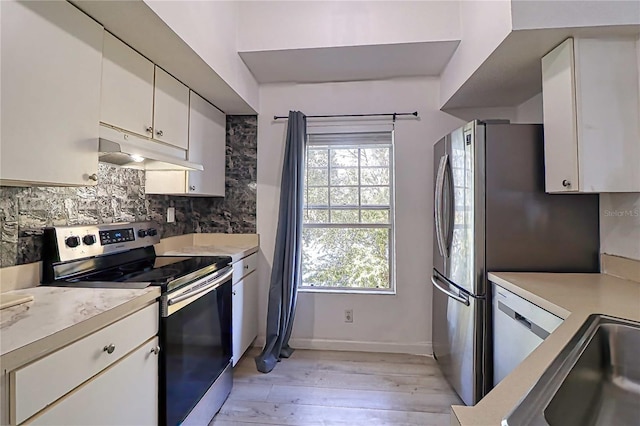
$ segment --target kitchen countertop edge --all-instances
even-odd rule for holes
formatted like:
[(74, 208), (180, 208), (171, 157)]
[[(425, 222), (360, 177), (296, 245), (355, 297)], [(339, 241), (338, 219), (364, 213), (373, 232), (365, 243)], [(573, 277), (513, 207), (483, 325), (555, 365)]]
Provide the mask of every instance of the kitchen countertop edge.
[(503, 418), (507, 416), (538, 380), (551, 363), (585, 322), (591, 314), (603, 314), (640, 321), (640, 311), (637, 307), (637, 302), (640, 298), (640, 283), (603, 274), (573, 273), (511, 273), (491, 272), (489, 276), (489, 280), (564, 319), (563, 323), (500, 383), (475, 406), (461, 406), (455, 405), (451, 407), (451, 425), (471, 426), (500, 425)]
[[(61, 327), (60, 329), (40, 338), (28, 339), (17, 347), (8, 351), (0, 356), (0, 363), (2, 370), (9, 371), (31, 362), (95, 332), (139, 310), (156, 302), (160, 294), (160, 287), (150, 287), (138, 291), (140, 294), (134, 296), (128, 300), (89, 316), (76, 323)], [(10, 293), (33, 293), (33, 288), (32, 289), (18, 290)], [(13, 309), (21, 307), (16, 306), (8, 309)], [(11, 326), (19, 326), (19, 322)], [(27, 302), (32, 305), (35, 302)]]
[(259, 251), (259, 246), (241, 247), (235, 247), (213, 244), (215, 245), (197, 245), (182, 247), (178, 249), (170, 250), (163, 253), (162, 255), (185, 255), (198, 256), (219, 255), (230, 256), (232, 259), (232, 264), (242, 259)]
[(506, 279), (498, 273), (489, 273), (488, 276), (489, 281), (493, 282), (499, 286), (513, 293), (551, 313), (565, 320), (572, 313), (561, 306), (530, 291), (525, 288), (521, 287)]

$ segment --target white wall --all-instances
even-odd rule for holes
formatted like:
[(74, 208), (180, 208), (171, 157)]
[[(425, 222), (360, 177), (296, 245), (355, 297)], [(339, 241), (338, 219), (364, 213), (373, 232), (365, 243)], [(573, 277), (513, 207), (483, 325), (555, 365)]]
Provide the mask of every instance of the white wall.
[[(633, 259), (640, 260), (640, 193), (621, 193), (619, 194), (607, 193), (600, 195), (600, 252), (602, 253), (621, 256)], [(638, 68), (640, 71), (640, 37), (637, 42), (638, 58)]]
[(258, 107), (258, 84), (249, 70), (237, 53), (237, 41), (239, 14), (239, 2), (233, 1), (193, 1), (189, 0), (173, 1), (145, 0), (146, 4), (177, 34), (235, 91), (256, 111)]
[(511, 6), (513, 30), (552, 28), (561, 28), (640, 24), (640, 2), (625, 0), (557, 0), (551, 1), (529, 0), (513, 0)]
[(543, 110), (542, 93), (539, 93), (516, 107), (516, 111), (515, 123), (528, 124), (543, 124)]
[(515, 107), (488, 107), (484, 108), (455, 108), (447, 109), (446, 112), (467, 122), (477, 119), (480, 120), (490, 120), (494, 119), (507, 120), (511, 122), (516, 122), (517, 112)]
[[(430, 353), (431, 329), (431, 286), (429, 282), (432, 254), (432, 146), (438, 139), (460, 125), (461, 121), (438, 110), (438, 79), (416, 78), (399, 80), (295, 85), (289, 83), (260, 86), (260, 114), (258, 118), (258, 172), (257, 231), (261, 237), (261, 252), (259, 268), (261, 309), (260, 314), (260, 339), (264, 340), (267, 295), (275, 242), (280, 182), (286, 126), (286, 120), (273, 121), (273, 115), (286, 115), (289, 110), (299, 110), (309, 115), (317, 114), (364, 113), (419, 111), (420, 119), (398, 120), (395, 133), (396, 154), (396, 221), (397, 295), (365, 295), (300, 293), (292, 338), (292, 346), (299, 347)], [(354, 309), (354, 324), (344, 324), (343, 313), (346, 308)]]
[(240, 3), (240, 27), (238, 43), (238, 51), (290, 49), (414, 42), (424, 41), (457, 40), (460, 34), (458, 1), (452, 1), (289, 1), (248, 1)]
[(542, 94), (540, 93), (520, 104), (512, 107), (497, 107), (475, 108), (451, 108), (446, 110), (447, 113), (464, 120), (469, 121), (477, 119), (483, 120), (498, 119), (505, 119), (515, 124), (543, 124)]
[(633, 259), (640, 260), (640, 193), (608, 193), (604, 194), (600, 194), (600, 252), (602, 253), (626, 257)]
[(441, 83), (440, 106), (444, 105), (451, 97), (480, 66), (511, 32), (511, 0), (467, 0), (460, 2), (460, 8), (461, 42), (441, 76)]

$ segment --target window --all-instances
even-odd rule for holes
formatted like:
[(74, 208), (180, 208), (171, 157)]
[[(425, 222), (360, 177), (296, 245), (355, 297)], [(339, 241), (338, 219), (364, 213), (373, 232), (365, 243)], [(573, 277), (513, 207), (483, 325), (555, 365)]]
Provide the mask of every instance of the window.
[(301, 290), (311, 290), (369, 292), (394, 292), (393, 259), (394, 245), (393, 136), (392, 131), (371, 133), (353, 133), (309, 134), (306, 155), (306, 171), (304, 194), (304, 215), (302, 235), (302, 277)]

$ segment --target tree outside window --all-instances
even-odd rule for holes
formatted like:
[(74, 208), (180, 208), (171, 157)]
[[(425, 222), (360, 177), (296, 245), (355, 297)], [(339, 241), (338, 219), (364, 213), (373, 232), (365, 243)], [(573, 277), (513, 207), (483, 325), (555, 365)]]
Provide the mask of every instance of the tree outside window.
[(306, 175), (304, 193), (304, 212), (302, 258), (302, 290), (312, 290), (382, 292), (393, 291), (393, 229), (393, 155), (392, 132), (377, 133), (309, 135), (306, 156)]

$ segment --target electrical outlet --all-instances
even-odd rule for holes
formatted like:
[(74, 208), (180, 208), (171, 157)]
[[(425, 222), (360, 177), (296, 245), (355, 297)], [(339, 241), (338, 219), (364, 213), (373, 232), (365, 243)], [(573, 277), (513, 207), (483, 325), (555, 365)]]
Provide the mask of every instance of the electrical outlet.
[(175, 207), (168, 207), (167, 210), (167, 221), (168, 223), (172, 223), (175, 222)]
[(353, 323), (353, 310), (351, 309), (347, 309), (349, 310), (345, 310), (344, 315), (344, 319), (345, 323)]

